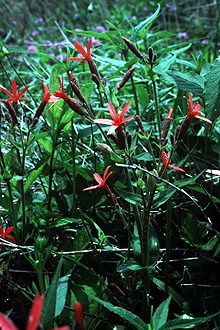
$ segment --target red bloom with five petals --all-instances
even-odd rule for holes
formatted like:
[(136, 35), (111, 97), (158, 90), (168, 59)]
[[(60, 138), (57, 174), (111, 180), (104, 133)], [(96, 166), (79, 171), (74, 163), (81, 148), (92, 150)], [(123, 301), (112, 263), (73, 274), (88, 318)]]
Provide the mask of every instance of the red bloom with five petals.
[(116, 129), (129, 120), (134, 117), (134, 115), (124, 118), (125, 115), (129, 108), (131, 103), (129, 102), (127, 102), (121, 111), (117, 114), (116, 111), (114, 107), (111, 103), (108, 103), (108, 107), (112, 120), (108, 119), (96, 119), (95, 118), (94, 123), (98, 123), (102, 124), (111, 125), (110, 129), (108, 131), (107, 135), (109, 135), (113, 133)]
[(108, 173), (110, 166), (107, 166), (104, 172), (103, 177), (101, 177), (98, 173), (94, 173), (93, 176), (95, 180), (98, 184), (98, 185), (93, 186), (86, 188), (83, 189), (83, 191), (91, 190), (95, 189), (100, 188), (108, 189), (107, 183), (106, 182), (109, 176), (113, 173), (112, 171)]
[(185, 172), (185, 170), (176, 166), (172, 165), (170, 165), (171, 158), (170, 160), (171, 153), (169, 151), (167, 155), (166, 155), (164, 151), (162, 151), (161, 156), (162, 160), (162, 164), (163, 163), (161, 168), (159, 172), (159, 175), (162, 175), (164, 172), (166, 168), (177, 170), (183, 172)]
[(0, 237), (4, 239), (9, 239), (14, 243), (16, 243), (15, 238), (11, 235), (9, 235), (10, 233), (14, 228), (14, 226), (8, 227), (5, 231), (0, 225)]
[(1, 90), (6, 94), (10, 96), (11, 97), (7, 99), (6, 102), (13, 102), (15, 104), (20, 100), (27, 100), (27, 98), (20, 97), (26, 92), (26, 90), (30, 87), (28, 86), (27, 86), (24, 88), (19, 92), (18, 93), (16, 81), (14, 80), (12, 80), (11, 84), (12, 88), (12, 92), (9, 91), (4, 87), (0, 85), (0, 90)]
[(200, 116), (201, 112), (200, 109), (201, 111), (202, 106), (199, 104), (194, 104), (192, 98), (192, 93), (189, 93), (189, 99), (188, 99), (185, 97), (188, 103), (189, 107), (189, 111), (186, 118), (190, 119), (194, 118), (198, 118), (209, 123), (210, 124), (212, 124), (212, 121), (202, 116)]
[(75, 57), (67, 58), (67, 60), (84, 61), (88, 62), (91, 61), (92, 61), (91, 50), (91, 48), (92, 40), (90, 39), (87, 44), (87, 46), (86, 50), (78, 43), (74, 43), (74, 46), (78, 51), (82, 56), (83, 54), (83, 58), (77, 57)]

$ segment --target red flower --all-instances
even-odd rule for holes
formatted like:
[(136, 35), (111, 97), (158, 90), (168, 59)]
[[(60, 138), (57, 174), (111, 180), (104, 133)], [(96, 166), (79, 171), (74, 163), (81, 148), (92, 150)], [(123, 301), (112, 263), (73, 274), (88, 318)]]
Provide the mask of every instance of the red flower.
[(20, 97), (26, 92), (26, 90), (30, 87), (28, 86), (27, 86), (19, 92), (17, 90), (17, 85), (15, 80), (12, 80), (11, 84), (12, 88), (12, 92), (8, 91), (7, 89), (0, 85), (0, 90), (1, 90), (6, 94), (10, 96), (11, 97), (7, 99), (6, 102), (12, 102), (17, 103), (17, 101), (22, 100), (27, 100), (27, 98)]
[(8, 234), (14, 229), (14, 226), (12, 226), (8, 228), (5, 230), (0, 226), (0, 236), (4, 239), (10, 239), (10, 240), (14, 242), (12, 243), (16, 243), (15, 238), (11, 235)]
[(43, 304), (44, 295), (43, 294), (41, 295), (38, 293), (35, 297), (31, 308), (29, 313), (27, 327), (26, 325), (26, 330), (36, 330), (38, 326), (40, 320)]
[[(41, 296), (39, 293), (35, 296), (32, 306), (30, 310), (26, 328), (26, 330), (37, 330), (40, 320), (43, 304), (44, 297), (43, 293)], [(18, 329), (11, 320), (4, 315), (5, 314), (0, 313), (0, 326), (2, 330), (18, 330)], [(69, 326), (63, 326), (55, 329), (53, 330), (70, 330)]]
[(85, 329), (84, 325), (83, 314), (83, 308), (80, 302), (76, 302), (74, 306), (75, 318), (75, 324), (74, 329), (77, 330), (83, 330)]
[(170, 165), (170, 155), (171, 155), (169, 151), (167, 155), (166, 155), (164, 151), (162, 151), (161, 156), (163, 164), (159, 172), (159, 175), (163, 174), (164, 170), (167, 168), (177, 170), (183, 172), (185, 172), (185, 170), (176, 166), (172, 165)]
[(110, 129), (108, 131), (107, 135), (109, 135), (113, 133), (117, 128), (129, 120), (134, 117), (134, 115), (124, 118), (124, 116), (128, 110), (128, 107), (129, 109), (131, 103), (129, 102), (127, 102), (121, 111), (117, 114), (115, 109), (114, 106), (110, 103), (108, 103), (108, 107), (112, 120), (108, 119), (96, 119), (95, 118), (94, 123), (98, 123), (102, 124), (111, 125)]
[(202, 114), (201, 113), (201, 111), (200, 111), (202, 107), (200, 104), (194, 104), (192, 98), (192, 93), (189, 93), (189, 99), (186, 98), (188, 97), (185, 97), (188, 103), (189, 107), (189, 111), (186, 118), (188, 119), (197, 118), (198, 118), (209, 123), (210, 125), (213, 122), (206, 118), (198, 115)]
[(107, 183), (106, 185), (106, 181), (111, 174), (113, 173), (112, 171), (108, 173), (108, 171), (110, 167), (111, 166), (107, 166), (107, 167), (104, 172), (103, 177), (103, 179), (98, 173), (94, 173), (93, 176), (96, 181), (99, 184), (97, 185), (82, 189), (84, 190), (82, 191), (92, 190), (98, 188), (106, 188), (104, 189), (108, 188)]
[(51, 103), (59, 101), (61, 98), (54, 95), (55, 94), (50, 94), (48, 87), (43, 83), (42, 82), (44, 93), (44, 94), (42, 102), (45, 103)]
[(90, 61), (92, 61), (91, 52), (90, 47), (91, 49), (92, 40), (90, 39), (87, 44), (87, 46), (86, 50), (78, 43), (74, 43), (74, 47), (77, 49), (80, 54), (84, 56), (83, 58), (75, 57), (67, 58), (67, 60), (85, 61), (89, 62)]

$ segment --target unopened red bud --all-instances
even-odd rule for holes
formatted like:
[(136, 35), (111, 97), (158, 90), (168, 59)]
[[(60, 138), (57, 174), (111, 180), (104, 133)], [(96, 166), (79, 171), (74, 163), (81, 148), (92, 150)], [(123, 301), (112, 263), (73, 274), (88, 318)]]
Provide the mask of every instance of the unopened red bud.
[(80, 115), (84, 115), (84, 111), (83, 109), (77, 100), (73, 98), (67, 97), (69, 98), (65, 98), (65, 100), (71, 109)]
[(153, 60), (153, 56), (154, 56), (153, 52), (153, 48), (150, 47), (148, 50), (148, 57), (150, 62), (154, 61)]
[(86, 101), (81, 92), (79, 88), (76, 84), (71, 81), (71, 83), (70, 81), (71, 87), (74, 93), (82, 103), (86, 104)]
[(118, 140), (117, 136), (113, 134), (109, 134), (108, 137), (111, 138), (118, 146)]
[(139, 58), (145, 62), (144, 56), (143, 56), (137, 48), (131, 41), (124, 37), (122, 37), (123, 40), (131, 51)]
[(98, 143), (97, 146), (103, 153), (110, 154), (112, 150), (109, 145), (102, 143)]
[(185, 135), (187, 130), (188, 130), (189, 126), (190, 126), (191, 118), (187, 117), (183, 120), (183, 121), (177, 133), (177, 129), (176, 132), (175, 138), (178, 142), (178, 140), (182, 140), (183, 139)]
[(135, 69), (135, 67), (133, 67), (129, 69), (126, 73), (121, 81), (116, 87), (119, 91), (126, 83), (130, 78), (132, 75)]
[(74, 306), (75, 322), (75, 324), (74, 329), (77, 330), (83, 330), (85, 329), (84, 325), (83, 314), (83, 308), (81, 304), (82, 303), (76, 302)]
[(144, 129), (143, 124), (141, 118), (137, 115), (136, 114), (134, 118), (138, 125), (141, 131), (144, 133)]
[(36, 124), (39, 118), (42, 114), (45, 107), (47, 103), (45, 100), (43, 100), (38, 107), (32, 121), (31, 127), (33, 128)]
[(13, 106), (11, 106), (9, 102), (6, 102), (6, 105), (7, 107), (12, 120), (13, 125), (19, 125), (18, 119), (16, 113), (16, 112)]
[(103, 77), (102, 82), (102, 84), (105, 88), (106, 85), (106, 81), (107, 83), (106, 77)]
[(94, 61), (92, 60), (88, 61), (88, 62), (90, 69), (91, 73), (96, 75), (98, 80), (99, 80), (99, 84), (100, 82), (100, 77), (98, 71), (98, 70)]
[(99, 89), (100, 86), (100, 81), (96, 74), (92, 74), (92, 79), (96, 84)]
[(117, 139), (118, 141), (118, 145), (121, 150), (124, 150), (126, 146), (126, 136), (123, 125), (120, 125), (116, 130)]
[(169, 130), (172, 117), (173, 108), (172, 110), (171, 108), (168, 112), (168, 114), (165, 120), (162, 130), (161, 141), (165, 143), (164, 144), (166, 143), (164, 142), (167, 136)]
[(12, 123), (12, 119), (10, 115), (7, 113), (6, 112), (5, 117), (9, 124), (10, 123), (11, 124)]

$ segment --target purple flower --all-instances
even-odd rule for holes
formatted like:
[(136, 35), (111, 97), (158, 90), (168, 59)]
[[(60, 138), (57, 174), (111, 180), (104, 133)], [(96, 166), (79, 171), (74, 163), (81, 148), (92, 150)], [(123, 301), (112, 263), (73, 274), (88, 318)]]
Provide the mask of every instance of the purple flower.
[(42, 18), (38, 18), (37, 20), (36, 18), (36, 23), (43, 23), (44, 21), (44, 19)]
[(99, 40), (95, 39), (92, 39), (92, 46), (95, 47), (99, 46), (100, 44)]
[(40, 32), (36, 30), (33, 30), (31, 34), (34, 36), (38, 34)]
[(29, 45), (27, 49), (30, 51), (37, 52), (37, 49), (35, 45), (31, 44), (32, 45)]
[(208, 44), (209, 40), (208, 39), (204, 39), (200, 42), (205, 45)]
[(102, 26), (97, 26), (96, 28), (96, 32), (100, 33), (105, 32), (105, 28)]
[(212, 35), (214, 35), (216, 33), (216, 29), (212, 29), (209, 34)]
[(188, 34), (185, 32), (179, 32), (179, 37), (184, 39), (188, 38)]
[(166, 5), (166, 6), (170, 12), (174, 12), (177, 11), (177, 7), (170, 2), (169, 1)]

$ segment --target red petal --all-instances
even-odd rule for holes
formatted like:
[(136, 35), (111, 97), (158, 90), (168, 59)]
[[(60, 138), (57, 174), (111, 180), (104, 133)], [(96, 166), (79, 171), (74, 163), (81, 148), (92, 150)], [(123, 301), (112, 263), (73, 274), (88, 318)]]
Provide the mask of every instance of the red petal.
[(102, 178), (98, 173), (94, 173), (93, 176), (96, 181), (100, 184), (103, 180)]
[(15, 80), (12, 80), (11, 84), (12, 86), (12, 92), (13, 96), (16, 96), (17, 92), (17, 85)]
[(3, 313), (0, 313), (0, 329), (5, 330), (18, 330), (18, 329), (10, 319), (6, 317)]
[(128, 117), (123, 119), (121, 123), (124, 123), (128, 121), (134, 117), (134, 115), (132, 115)]
[(12, 97), (13, 94), (7, 90), (7, 89), (0, 85), (0, 90), (1, 90), (8, 95)]
[(105, 124), (108, 125), (112, 125), (113, 121), (109, 119), (95, 119), (94, 122), (95, 123)]
[(99, 188), (99, 185), (94, 185), (96, 186), (87, 187), (89, 188), (84, 188), (83, 191), (92, 190)]
[(84, 56), (85, 57), (89, 56), (88, 55), (85, 49), (78, 43), (74, 43), (74, 47), (78, 50), (78, 52)]
[(81, 303), (77, 302), (76, 302), (74, 307), (75, 317), (75, 321), (78, 326), (82, 327), (82, 328), (79, 329), (83, 329), (83, 310)]
[(28, 321), (27, 325), (26, 330), (36, 330), (38, 326), (40, 319), (41, 314), (43, 305), (44, 296), (43, 294), (41, 295), (38, 293), (35, 297), (35, 298), (29, 313)]
[(5, 234), (8, 235), (14, 228), (14, 226), (12, 226), (8, 227), (5, 231)]
[(81, 58), (75, 57), (70, 57), (72, 58), (67, 58), (67, 60), (71, 60), (80, 61), (86, 61), (86, 58), (85, 57)]
[(213, 124), (211, 123), (213, 122), (208, 119), (204, 117), (198, 115), (194, 118), (198, 118), (209, 123), (209, 124)]
[(20, 96), (26, 92), (26, 90), (30, 87), (28, 86), (27, 86), (19, 92), (16, 96), (17, 101), (19, 98), (21, 100)]
[(123, 108), (120, 113), (120, 116), (122, 119), (128, 110), (131, 104), (131, 102), (127, 102)]
[(114, 104), (108, 103), (108, 108), (111, 116), (113, 120), (114, 120), (117, 115), (116, 111), (113, 105)]
[(168, 165), (169, 170), (170, 169), (174, 169), (182, 172), (185, 172), (185, 170), (176, 166), (170, 165)]

